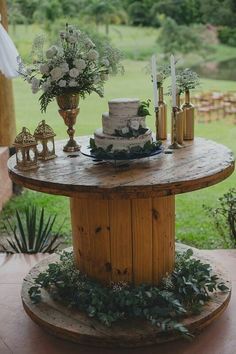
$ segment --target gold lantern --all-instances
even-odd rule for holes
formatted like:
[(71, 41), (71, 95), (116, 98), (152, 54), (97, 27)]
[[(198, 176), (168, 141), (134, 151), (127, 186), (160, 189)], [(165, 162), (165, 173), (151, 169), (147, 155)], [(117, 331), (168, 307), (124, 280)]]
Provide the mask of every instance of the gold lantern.
[(56, 157), (55, 152), (55, 145), (54, 138), (56, 134), (55, 134), (53, 130), (49, 125), (45, 123), (45, 120), (42, 120), (39, 124), (34, 133), (34, 137), (35, 137), (37, 143), (37, 147), (38, 159), (44, 160), (48, 160)]
[(38, 167), (37, 162), (37, 150), (36, 146), (37, 146), (36, 140), (35, 138), (26, 127), (23, 127), (21, 133), (16, 136), (15, 140), (14, 145), (16, 149), (16, 161), (17, 163), (16, 168), (23, 171), (28, 170), (35, 169)]

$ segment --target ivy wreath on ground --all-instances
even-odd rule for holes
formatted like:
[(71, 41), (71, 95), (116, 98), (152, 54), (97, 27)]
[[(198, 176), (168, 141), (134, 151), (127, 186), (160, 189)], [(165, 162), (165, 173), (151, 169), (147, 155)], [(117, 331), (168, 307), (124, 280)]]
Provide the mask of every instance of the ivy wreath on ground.
[(37, 303), (41, 301), (41, 288), (47, 290), (54, 300), (58, 301), (84, 312), (89, 316), (95, 318), (106, 326), (111, 326), (115, 321), (131, 318), (145, 319), (149, 321), (154, 325), (159, 327), (163, 332), (174, 331), (188, 337), (192, 337), (187, 328), (181, 323), (181, 319), (185, 318), (191, 315), (200, 313), (204, 304), (210, 300), (210, 294), (216, 290), (225, 291), (229, 290), (227, 286), (219, 280), (218, 276), (212, 273), (210, 265), (192, 257), (193, 253), (189, 248), (186, 252), (176, 254), (176, 262), (174, 271), (164, 279), (158, 287), (156, 286), (144, 284), (137, 286), (125, 282), (113, 283), (106, 286), (90, 278), (76, 269), (73, 258), (73, 253), (65, 251), (61, 254), (59, 262), (49, 264), (47, 270), (39, 274), (34, 281), (34, 285), (29, 288), (29, 295), (32, 302)]

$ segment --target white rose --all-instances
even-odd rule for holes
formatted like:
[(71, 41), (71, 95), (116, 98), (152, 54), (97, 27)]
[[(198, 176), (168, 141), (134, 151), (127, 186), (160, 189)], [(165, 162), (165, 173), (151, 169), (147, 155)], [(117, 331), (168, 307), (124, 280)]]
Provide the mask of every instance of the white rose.
[(129, 128), (127, 127), (125, 127), (121, 129), (121, 131), (124, 135), (125, 134), (129, 133)]
[(41, 87), (43, 92), (46, 92), (49, 88), (50, 87), (49, 83), (45, 82), (44, 82)]
[(60, 80), (58, 83), (59, 87), (65, 87), (66, 85), (66, 80)]
[(86, 38), (84, 42), (85, 46), (88, 48), (94, 48), (95, 46), (95, 44), (88, 38)]
[(77, 39), (76, 36), (72, 35), (69, 35), (67, 39), (69, 43), (73, 44), (76, 43)]
[(28, 68), (30, 67), (26, 68), (26, 73), (27, 75), (31, 75), (32, 73), (32, 68)]
[(63, 39), (67, 38), (66, 37), (66, 33), (64, 31), (60, 31), (60, 37)]
[(109, 60), (105, 58), (105, 59), (102, 60), (102, 64), (107, 67), (109, 67), (110, 64)]
[(60, 67), (55, 67), (55, 68), (51, 70), (50, 74), (53, 81), (56, 81), (62, 78), (64, 74)]
[(69, 66), (66, 62), (62, 62), (64, 63), (61, 63), (59, 67), (60, 67), (63, 72), (66, 73), (69, 71)]
[(39, 68), (40, 72), (42, 75), (46, 75), (49, 74), (49, 66), (46, 64), (41, 64)]
[(72, 68), (69, 72), (70, 77), (74, 78), (78, 77), (80, 72), (79, 71), (77, 68)]
[(40, 82), (41, 81), (36, 78), (32, 78), (31, 83), (31, 89), (33, 94), (37, 93), (39, 90)]
[(46, 57), (49, 59), (53, 58), (58, 52), (58, 50), (56, 46), (53, 46), (49, 48), (46, 52)]
[(88, 60), (93, 61), (97, 60), (99, 56), (99, 54), (96, 50), (92, 49), (91, 48), (87, 54), (87, 56)]
[(135, 120), (132, 120), (130, 123), (130, 127), (134, 130), (138, 130), (139, 128), (139, 121)]
[(77, 86), (77, 82), (75, 80), (71, 80), (69, 83), (69, 86), (72, 87), (76, 87)]
[(102, 73), (101, 74), (101, 80), (103, 81), (107, 81), (109, 77), (108, 74)]
[(73, 62), (75, 66), (79, 71), (83, 71), (86, 67), (86, 63), (84, 59), (76, 59), (78, 60), (74, 60), (74, 62)]
[(96, 84), (100, 82), (100, 75), (95, 75), (93, 79), (93, 82)]

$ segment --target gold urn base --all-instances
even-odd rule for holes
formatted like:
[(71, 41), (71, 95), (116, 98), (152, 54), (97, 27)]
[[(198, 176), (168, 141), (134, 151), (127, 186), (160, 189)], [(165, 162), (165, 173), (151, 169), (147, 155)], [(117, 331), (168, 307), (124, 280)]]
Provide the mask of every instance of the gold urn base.
[(80, 145), (73, 139), (74, 140), (69, 140), (65, 146), (63, 147), (63, 151), (66, 152), (71, 152), (80, 151), (81, 145)]
[(81, 147), (76, 141), (74, 138), (75, 130), (73, 127), (74, 126), (76, 122), (76, 118), (79, 113), (80, 109), (78, 108), (79, 100), (79, 95), (71, 94), (67, 95), (58, 96), (57, 98), (57, 102), (60, 108), (58, 112), (60, 112), (59, 113), (63, 119), (65, 124), (68, 127), (67, 132), (68, 136), (69, 134), (69, 139), (65, 146), (63, 147), (63, 151), (68, 152), (72, 152), (79, 151)]

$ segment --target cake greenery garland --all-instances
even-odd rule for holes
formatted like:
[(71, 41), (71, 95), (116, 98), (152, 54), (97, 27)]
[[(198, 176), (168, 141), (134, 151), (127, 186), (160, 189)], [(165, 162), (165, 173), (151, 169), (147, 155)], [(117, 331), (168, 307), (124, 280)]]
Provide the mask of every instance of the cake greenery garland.
[(101, 147), (97, 147), (94, 139), (90, 137), (90, 141), (89, 148), (91, 149), (91, 153), (98, 159), (121, 159), (136, 158), (148, 156), (152, 153), (158, 150), (160, 150), (161, 145), (161, 141), (157, 141), (151, 142), (149, 141), (145, 143), (143, 147), (139, 146), (132, 147), (127, 150), (116, 150), (112, 151), (113, 146), (112, 144), (110, 145), (105, 149)]
[(126, 138), (137, 137), (144, 134), (148, 131), (148, 129), (143, 127), (141, 124), (137, 127), (139, 129), (134, 129), (132, 126), (132, 122), (131, 125), (128, 126), (120, 130), (116, 129), (115, 130), (115, 134), (113, 134), (113, 136), (122, 137)]
[(225, 284), (219, 280), (218, 276), (212, 273), (210, 265), (192, 257), (193, 253), (191, 249), (181, 253), (177, 253), (176, 257), (175, 270), (165, 278), (159, 286), (143, 284), (136, 286), (127, 282), (112, 283), (104, 285), (90, 278), (75, 268), (73, 253), (65, 251), (61, 254), (58, 262), (49, 264), (47, 270), (42, 272), (35, 278), (34, 283), (29, 290), (29, 295), (33, 303), (37, 303), (41, 301), (41, 289), (45, 289), (54, 300), (62, 302), (66, 305), (77, 309), (96, 319), (106, 326), (111, 326), (114, 322), (131, 318), (141, 319), (150, 321), (153, 326), (159, 326), (162, 332), (174, 331), (186, 336), (192, 336), (180, 320), (193, 314), (199, 314), (204, 306), (210, 299), (210, 294), (216, 290), (225, 291), (229, 290)]
[(149, 111), (150, 104), (151, 100), (149, 99), (146, 101), (141, 101), (138, 109), (138, 116), (142, 117), (144, 116), (151, 115)]

